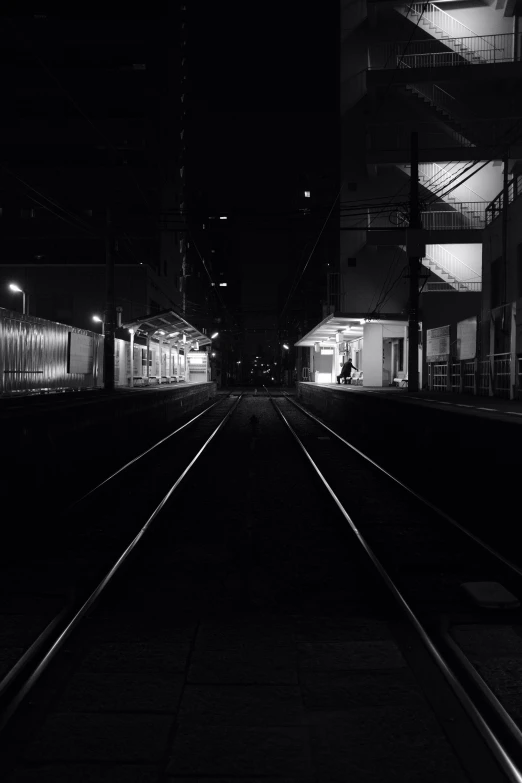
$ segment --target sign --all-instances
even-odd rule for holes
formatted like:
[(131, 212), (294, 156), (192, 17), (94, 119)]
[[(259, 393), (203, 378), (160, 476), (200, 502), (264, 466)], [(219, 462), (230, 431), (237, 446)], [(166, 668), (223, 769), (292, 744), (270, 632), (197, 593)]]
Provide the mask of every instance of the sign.
[(87, 335), (80, 334), (73, 332), (68, 332), (68, 354), (67, 369), (69, 373), (90, 374), (93, 370), (93, 338)]
[(320, 352), (322, 356), (323, 355), (333, 355), (334, 351), (334, 349), (332, 348), (322, 348)]
[(477, 324), (477, 317), (474, 316), (457, 323), (457, 359), (462, 361), (476, 358)]
[(427, 362), (432, 362), (447, 361), (450, 354), (450, 325), (429, 330), (427, 330), (427, 335), (426, 358)]

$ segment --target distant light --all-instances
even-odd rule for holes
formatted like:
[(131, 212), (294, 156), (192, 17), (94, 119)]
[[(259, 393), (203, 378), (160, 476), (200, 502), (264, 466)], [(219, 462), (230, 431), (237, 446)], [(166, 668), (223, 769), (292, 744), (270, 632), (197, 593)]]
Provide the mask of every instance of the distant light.
[(240, 363), (241, 365), (241, 361), (237, 361), (238, 366)]
[(274, 381), (274, 379), (272, 376), (271, 380)]
[(17, 285), (13, 283), (11, 283), (10, 285), (9, 283), (9, 288), (14, 292), (23, 293), (22, 289)]
[(101, 318), (97, 315), (93, 315), (92, 318), (93, 321), (102, 323), (102, 318)]
[(289, 346), (287, 344), (283, 344), (283, 348), (287, 350), (289, 350)]
[(128, 329), (129, 333), (133, 334), (135, 330), (132, 328), (130, 328)]
[(165, 336), (166, 333), (164, 331), (160, 330), (158, 330), (158, 333), (163, 336)]
[(304, 191), (304, 195), (306, 198), (310, 198), (310, 191)]
[(219, 286), (222, 287), (227, 287), (228, 284), (226, 283), (219, 283)]
[(215, 333), (211, 335), (211, 339), (214, 339), (218, 337), (219, 333), (220, 332), (215, 332)]
[(215, 357), (216, 355), (215, 351), (214, 353), (213, 351), (211, 354), (212, 357)]
[(227, 218), (227, 216), (220, 216), (221, 221), (222, 220), (226, 220)]

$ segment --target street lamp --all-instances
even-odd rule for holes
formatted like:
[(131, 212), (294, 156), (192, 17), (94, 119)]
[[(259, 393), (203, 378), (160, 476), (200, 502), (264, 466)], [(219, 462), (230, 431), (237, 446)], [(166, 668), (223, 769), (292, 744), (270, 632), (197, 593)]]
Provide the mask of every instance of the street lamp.
[(283, 348), (287, 350), (289, 350), (289, 346), (287, 344), (283, 344)]
[(101, 323), (101, 334), (104, 335), (104, 330), (105, 324), (102, 318), (97, 315), (92, 315), (92, 320), (97, 323)]
[(20, 288), (17, 284), (11, 283), (8, 288), (13, 292), (17, 293), (21, 293), (23, 298), (22, 301), (22, 314), (27, 315), (29, 314), (29, 296), (24, 290)]
[(219, 332), (215, 332), (215, 333), (211, 335), (211, 339), (214, 339), (218, 337), (219, 336)]

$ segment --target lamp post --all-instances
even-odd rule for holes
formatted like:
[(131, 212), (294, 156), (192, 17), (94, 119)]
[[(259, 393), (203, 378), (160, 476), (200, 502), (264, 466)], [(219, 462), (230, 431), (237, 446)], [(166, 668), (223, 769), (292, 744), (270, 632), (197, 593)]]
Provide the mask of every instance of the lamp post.
[(29, 315), (29, 295), (15, 283), (9, 284), (9, 289), (13, 292), (22, 294), (22, 315)]
[(101, 333), (103, 337), (105, 333), (105, 325), (104, 320), (97, 315), (92, 315), (92, 320), (97, 323), (101, 323)]

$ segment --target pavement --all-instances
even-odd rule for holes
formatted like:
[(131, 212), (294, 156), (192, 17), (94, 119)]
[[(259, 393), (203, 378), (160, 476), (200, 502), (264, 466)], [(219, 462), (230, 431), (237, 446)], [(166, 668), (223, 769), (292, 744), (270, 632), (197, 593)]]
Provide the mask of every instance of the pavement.
[(367, 387), (338, 384), (326, 384), (306, 383), (305, 385), (317, 387), (327, 390), (334, 390), (349, 394), (368, 394), (407, 403), (439, 408), (452, 408), (456, 412), (475, 415), (486, 418), (497, 418), (522, 424), (522, 399), (510, 400), (497, 397), (482, 397), (466, 394), (426, 391), (410, 392), (406, 389), (394, 387)]

